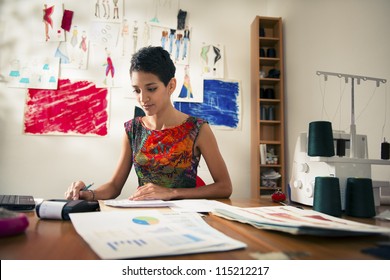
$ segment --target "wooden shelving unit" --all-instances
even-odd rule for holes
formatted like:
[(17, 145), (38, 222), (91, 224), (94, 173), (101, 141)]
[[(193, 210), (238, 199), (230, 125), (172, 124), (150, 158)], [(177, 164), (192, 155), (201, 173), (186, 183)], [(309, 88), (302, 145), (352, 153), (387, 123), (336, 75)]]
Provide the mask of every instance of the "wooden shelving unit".
[[(282, 19), (278, 17), (267, 17), (257, 16), (251, 24), (251, 127), (252, 131), (251, 142), (251, 188), (253, 197), (259, 197), (263, 195), (269, 195), (278, 189), (285, 192), (286, 188), (285, 168), (284, 117), (284, 87), (283, 46)], [(262, 175), (268, 174), (272, 171), (281, 174), (281, 178), (274, 180), (263, 180)], [(275, 155), (269, 157), (277, 160), (267, 160), (267, 158), (260, 156), (260, 145), (265, 145), (269, 155)], [(275, 76), (275, 72), (280, 74)]]

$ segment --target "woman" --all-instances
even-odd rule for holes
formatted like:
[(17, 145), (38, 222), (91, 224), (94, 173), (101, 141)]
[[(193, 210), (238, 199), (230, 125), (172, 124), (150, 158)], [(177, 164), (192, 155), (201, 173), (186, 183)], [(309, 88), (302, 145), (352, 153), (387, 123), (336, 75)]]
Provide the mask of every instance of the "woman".
[[(117, 198), (121, 192), (133, 165), (138, 177), (139, 186), (134, 194), (128, 198), (132, 200), (148, 200), (159, 199), (164, 200), (198, 198), (228, 198), (232, 192), (232, 186), (228, 171), (219, 149), (214, 135), (207, 121), (187, 115), (175, 109), (171, 102), (171, 96), (176, 87), (175, 67), (167, 51), (160, 47), (148, 47), (140, 50), (132, 57), (130, 71), (132, 85), (138, 102), (145, 112), (145, 116), (135, 118), (125, 123), (125, 133), (123, 137), (121, 155), (116, 169), (111, 180), (94, 190), (84, 190), (85, 184), (80, 181), (72, 183), (65, 195), (67, 199), (83, 199), (92, 200)], [(214, 182), (208, 185), (196, 188), (197, 169), (201, 156), (203, 156), (211, 174)]]

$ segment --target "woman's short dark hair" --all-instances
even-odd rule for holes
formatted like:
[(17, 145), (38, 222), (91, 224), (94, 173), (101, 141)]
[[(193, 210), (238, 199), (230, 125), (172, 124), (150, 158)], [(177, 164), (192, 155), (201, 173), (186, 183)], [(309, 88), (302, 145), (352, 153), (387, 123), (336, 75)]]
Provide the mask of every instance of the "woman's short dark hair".
[(130, 72), (130, 76), (134, 72), (142, 71), (143, 72), (151, 73), (159, 77), (166, 87), (170, 81), (175, 75), (175, 71), (176, 69), (174, 64), (170, 57), (169, 53), (161, 47), (150, 46), (142, 48), (133, 55), (131, 61)]

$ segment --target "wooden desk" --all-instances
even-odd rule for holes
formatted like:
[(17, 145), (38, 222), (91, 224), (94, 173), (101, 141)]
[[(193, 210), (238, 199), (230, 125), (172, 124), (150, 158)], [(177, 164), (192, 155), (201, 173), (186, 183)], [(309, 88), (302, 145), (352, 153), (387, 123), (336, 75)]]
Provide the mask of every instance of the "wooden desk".
[[(206, 260), (210, 259), (217, 260), (253, 259), (252, 254), (257, 253), (278, 252), (282, 251), (295, 254), (295, 259), (317, 259), (324, 260), (347, 259), (377, 259), (373, 256), (360, 251), (365, 248), (375, 247), (378, 241), (390, 241), (390, 237), (382, 236), (348, 237), (329, 237), (297, 236), (281, 232), (260, 230), (248, 225), (226, 220), (212, 215), (204, 217), (207, 223), (229, 236), (246, 243), (248, 248), (232, 251), (152, 258), (156, 259), (167, 260), (173, 259), (182, 260)], [(52, 259), (59, 260), (100, 259), (76, 232), (70, 221), (47, 220), (40, 220), (33, 211), (27, 213), (30, 224), (25, 233), (16, 236), (0, 238), (0, 260), (10, 259), (31, 260), (35, 259), (44, 260)], [(242, 207), (248, 207), (278, 205), (271, 202), (270, 198), (264, 197), (257, 200), (220, 200), (225, 203)], [(357, 221), (381, 226), (390, 227), (390, 222), (373, 219), (353, 219)], [(381, 206), (380, 211), (390, 208)]]

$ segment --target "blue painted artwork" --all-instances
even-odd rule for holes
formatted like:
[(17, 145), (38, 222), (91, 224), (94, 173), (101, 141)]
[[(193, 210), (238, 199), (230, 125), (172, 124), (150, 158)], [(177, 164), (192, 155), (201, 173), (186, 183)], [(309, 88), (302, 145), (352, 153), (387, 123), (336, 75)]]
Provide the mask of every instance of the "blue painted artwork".
[(240, 87), (239, 82), (235, 82), (218, 80), (204, 80), (204, 99), (202, 103), (174, 102), (175, 108), (187, 114), (202, 118), (208, 121), (210, 125), (223, 126), (231, 128), (238, 128), (240, 123), (240, 106), (239, 102), (240, 92)]

